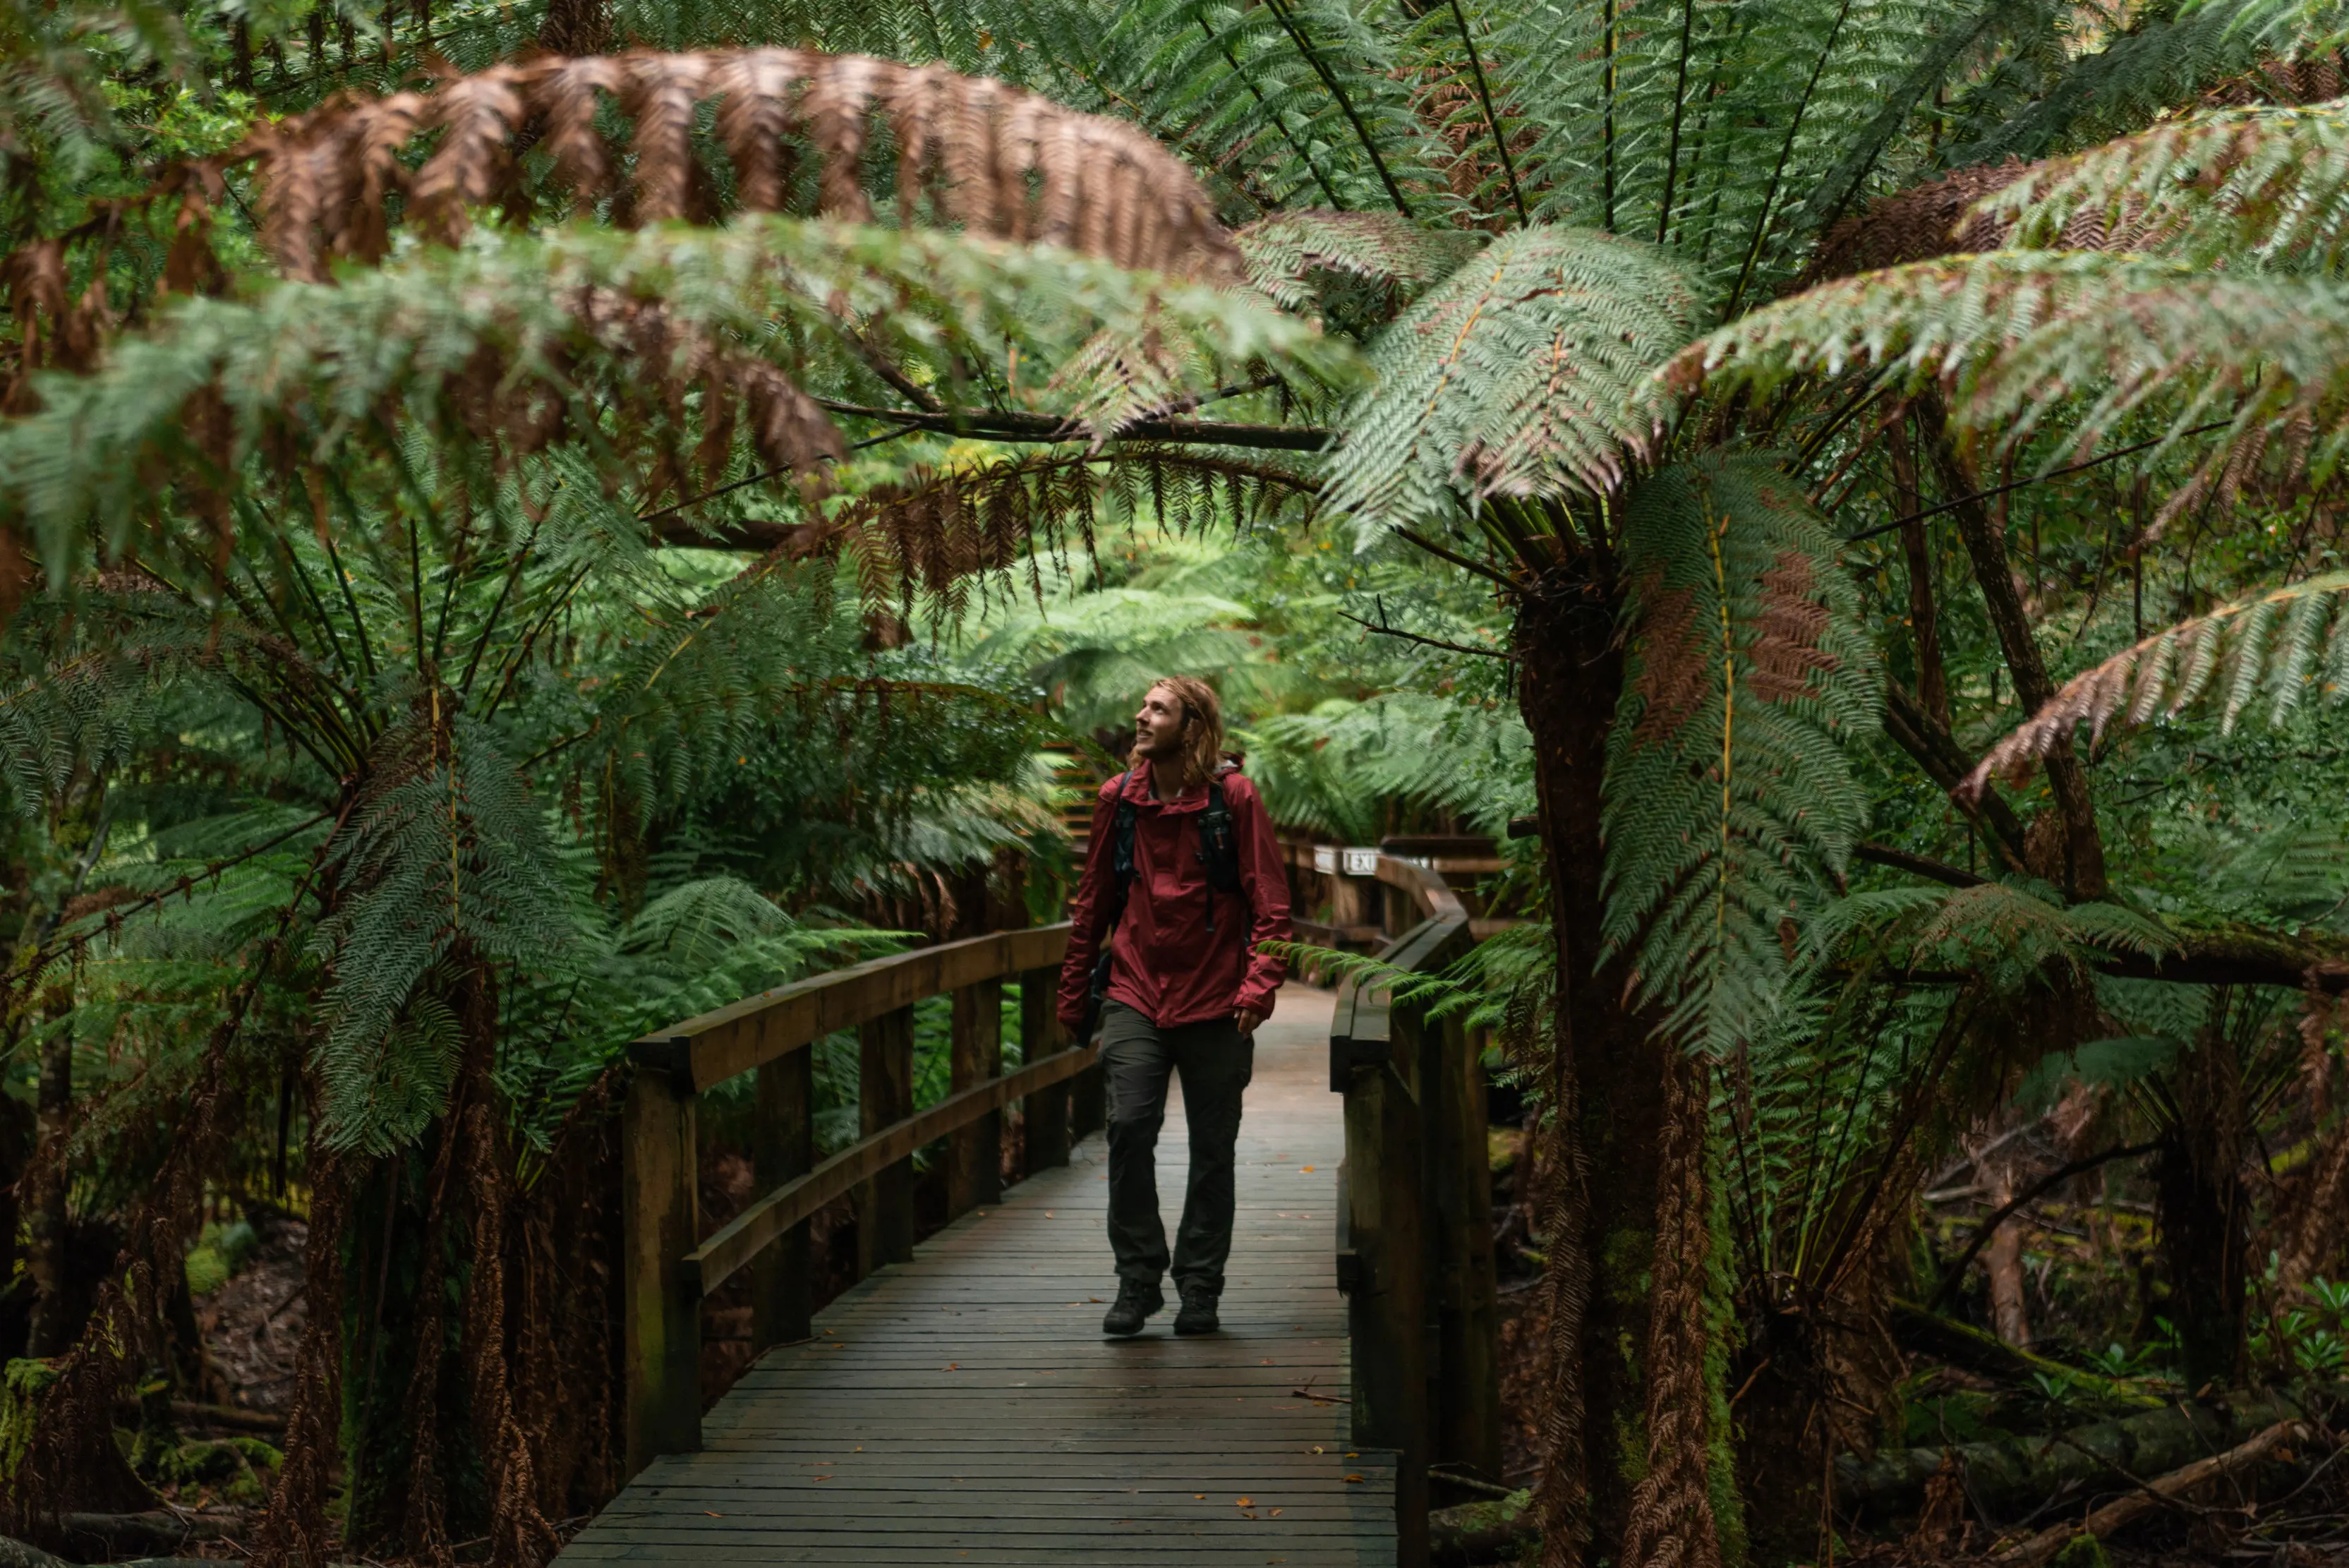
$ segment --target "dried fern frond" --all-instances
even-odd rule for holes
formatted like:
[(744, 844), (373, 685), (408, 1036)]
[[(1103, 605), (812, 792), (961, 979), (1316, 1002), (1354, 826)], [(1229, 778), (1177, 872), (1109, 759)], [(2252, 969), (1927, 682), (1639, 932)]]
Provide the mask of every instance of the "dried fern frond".
[(2349, 104), (2330, 103), (2306, 108), (2248, 108), (2201, 113), (2168, 121), (2073, 157), (2033, 167), (1979, 204), (1972, 221), (2009, 235), (2003, 243), (2030, 247), (2083, 248), (2078, 233), (2095, 225), (2127, 237), (2130, 248), (2158, 250), (2168, 256), (2236, 268), (2274, 263), (2338, 268), (2349, 246)]
[[(1237, 283), (1243, 265), (1198, 182), (1184, 165), (1136, 127), (1072, 110), (996, 80), (861, 56), (771, 49), (543, 58), (453, 78), (425, 92), (345, 99), (270, 124), (207, 168), (256, 161), (264, 182), (258, 214), (267, 245), (289, 276), (319, 280), (333, 258), (378, 259), (395, 193), (433, 236), (454, 239), (484, 205), (529, 206), (518, 156), (524, 134), (538, 127), (558, 179), (582, 203), (625, 196), (620, 213), (636, 223), (709, 217), (708, 193), (719, 184), (697, 146), (697, 115), (711, 99), (742, 207), (757, 213), (805, 209), (859, 223), (873, 219), (866, 154), (876, 142), (895, 147), (892, 178), (901, 220), (958, 226), (987, 237), (1057, 244), (1133, 268)], [(634, 122), (626, 148), (607, 141), (597, 121), (607, 97)], [(410, 175), (400, 155), (437, 132), (429, 155)], [(813, 171), (804, 203), (792, 171), (804, 163)]]
[(1960, 786), (1962, 796), (1974, 799), (1992, 776), (2022, 777), (2033, 763), (2085, 722), (2099, 740), (2115, 721), (2131, 726), (2178, 715), (2207, 700), (2218, 703), (2222, 732), (2230, 732), (2246, 709), (2264, 698), (2272, 722), (2280, 723), (2313, 693), (2338, 699), (2349, 676), (2349, 573), (2332, 573), (2224, 606), (2158, 632), (2072, 679), (2023, 724), (1997, 743)]
[(1312, 308), (1321, 295), (1316, 278), (1356, 280), (1407, 294), (1450, 275), (1474, 252), (1482, 236), (1471, 232), (1430, 230), (1392, 213), (1309, 209), (1278, 213), (1234, 231), (1231, 236), (1244, 261), (1250, 284), (1286, 309), (1301, 311)]
[(1371, 358), (1377, 383), (1348, 412), (1348, 441), (1331, 463), (1330, 503), (1371, 532), (1437, 514), (1462, 491), (1475, 499), (1610, 490), (1628, 471), (1628, 449), (1669, 416), (1672, 404), (1650, 374), (1697, 330), (1701, 311), (1690, 280), (1661, 250), (1591, 230), (1536, 226), (1503, 235), (1417, 304), (1378, 340)]
[(2258, 480), (2279, 493), (2327, 481), (2349, 447), (2349, 285), (2319, 275), (2218, 272), (2139, 255), (2015, 251), (1911, 265), (1823, 286), (1752, 313), (1682, 352), (1661, 374), (1661, 384), (1680, 391), (1772, 387), (1792, 376), (1865, 374), (1914, 388), (1937, 378), (1949, 392), (1953, 422), (2012, 451), (2060, 415), (2073, 440), (2055, 448), (2049, 465), (2092, 452), (2126, 418), (2141, 413), (2158, 419), (2166, 439), (2135, 462), (2150, 469), (2189, 431), (2221, 421), (2189, 482), (2171, 495), (2160, 522), (2217, 488), (2223, 493)]
[(1634, 950), (1633, 983), (1640, 1003), (1669, 1008), (1666, 1027), (1688, 1048), (1723, 1056), (1776, 1011), (1792, 963), (1790, 927), (1828, 898), (1869, 809), (1841, 747), (1874, 722), (1867, 641), (1858, 628), (1858, 591), (1836, 563), (1834, 536), (1785, 476), (1758, 458), (1713, 456), (1648, 476), (1632, 493), (1623, 531), (1624, 567), (1637, 607), (1622, 698), (1610, 736), (1603, 811), (1609, 889), (1604, 932), (1610, 948)]

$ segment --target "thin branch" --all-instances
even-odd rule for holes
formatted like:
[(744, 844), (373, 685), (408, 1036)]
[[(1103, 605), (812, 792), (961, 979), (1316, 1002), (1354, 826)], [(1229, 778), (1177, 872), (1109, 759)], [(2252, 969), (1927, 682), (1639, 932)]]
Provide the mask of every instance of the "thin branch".
[(1423, 550), (1465, 570), (1492, 581), (1503, 588), (1515, 591), (1522, 586), (1492, 567), (1458, 554), (1407, 528), (1396, 527), (1392, 531), (1398, 536)]
[(1340, 610), (1340, 616), (1376, 634), (1395, 638), (1433, 648), (1462, 654), (1495, 659), (1514, 663), (1518, 661), (1518, 655), (1500, 649), (1478, 648), (1428, 637), (1380, 623), (1375, 623)]
[(1854, 846), (1851, 852), (1855, 859), (1900, 870), (1957, 888), (1982, 886), (1988, 878), (1925, 856), (1875, 843), (1862, 843)]
[[(1090, 433), (1082, 424), (1062, 416), (964, 410), (931, 414), (817, 400), (819, 405), (842, 415), (905, 421), (910, 428), (998, 441), (1061, 443), (1088, 439)], [(1254, 424), (1171, 418), (1135, 420), (1110, 432), (1102, 439), (1177, 444), (1211, 444), (1254, 449), (1319, 452), (1333, 443), (1337, 432), (1319, 427)]]
[(2054, 470), (1972, 493), (1842, 538), (1843, 544), (1857, 543), (1962, 507), (2047, 480), (2075, 473), (2164, 443), (2227, 428), (2233, 421), (2220, 421), (2198, 426), (2172, 436), (2163, 435)]
[(2138, 1157), (2154, 1152), (2159, 1146), (2157, 1141), (2129, 1146), (2119, 1146), (2070, 1162), (2040, 1179), (1982, 1222), (1967, 1246), (1946, 1272), (1924, 1311), (1936, 1314), (1951, 1298), (1971, 1264), (2001, 1224), (2008, 1218), (2063, 1181), (2093, 1169), (2116, 1159)]

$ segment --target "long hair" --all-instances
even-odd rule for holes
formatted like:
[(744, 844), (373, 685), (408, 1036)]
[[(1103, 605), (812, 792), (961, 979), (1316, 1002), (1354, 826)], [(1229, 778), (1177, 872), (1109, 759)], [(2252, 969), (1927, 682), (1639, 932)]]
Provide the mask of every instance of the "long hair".
[[(1199, 679), (1185, 676), (1169, 676), (1154, 681), (1149, 690), (1164, 689), (1176, 698), (1185, 714), (1178, 755), (1181, 775), (1178, 792), (1201, 786), (1214, 777), (1220, 762), (1224, 734), (1219, 699), (1212, 688)], [(1137, 769), (1152, 761), (1137, 742), (1128, 757), (1128, 767)]]

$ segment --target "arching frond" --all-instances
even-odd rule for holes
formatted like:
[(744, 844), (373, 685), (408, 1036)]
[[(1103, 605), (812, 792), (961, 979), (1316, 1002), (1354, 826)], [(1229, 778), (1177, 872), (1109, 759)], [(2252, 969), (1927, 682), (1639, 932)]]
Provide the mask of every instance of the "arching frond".
[(1331, 463), (1330, 505), (1354, 514), (1366, 535), (1445, 511), (1452, 496), (1546, 495), (1610, 489), (1627, 472), (1626, 446), (1649, 435), (1671, 406), (1649, 374), (1698, 329), (1701, 310), (1689, 280), (1661, 250), (1591, 230), (1535, 226), (1497, 238), (1383, 333), (1371, 350), (1376, 383), (1348, 413), (1348, 440)]
[(1623, 528), (1624, 557), (1637, 607), (1623, 696), (1609, 742), (1604, 811), (1609, 894), (1604, 931), (1610, 947), (1634, 949), (1633, 981), (1642, 1000), (1668, 1010), (1667, 1026), (1688, 1048), (1723, 1055), (1774, 1013), (1791, 965), (1791, 927), (1828, 898), (1868, 810), (1842, 748), (1872, 722), (1868, 644), (1857, 628), (1857, 592), (1836, 564), (1833, 535), (1784, 475), (1754, 457), (1714, 457), (1667, 469), (1639, 485)]
[[(209, 169), (254, 159), (264, 183), (259, 216), (268, 246), (291, 276), (319, 279), (332, 256), (379, 256), (391, 218), (388, 197), (444, 238), (462, 234), (479, 207), (525, 202), (520, 155), (525, 126), (539, 125), (555, 182), (582, 204), (618, 199), (620, 214), (636, 223), (717, 216), (717, 192), (730, 187), (733, 205), (756, 213), (811, 210), (854, 223), (874, 217), (865, 162), (879, 145), (895, 150), (891, 193), (905, 223), (921, 214), (991, 237), (1045, 243), (1172, 275), (1237, 280), (1239, 262), (1195, 177), (1153, 140), (1115, 120), (1078, 113), (998, 81), (879, 58), (771, 49), (539, 58), (523, 66), (499, 65), (426, 91), (341, 101), (269, 125)], [(705, 162), (697, 124), (706, 103), (728, 164)], [(607, 104), (634, 121), (626, 149), (606, 139)], [(411, 173), (408, 153), (437, 131), (440, 139)]]
[(2337, 700), (2349, 680), (2349, 573), (2332, 573), (2239, 601), (2164, 629), (2075, 677), (2022, 726), (2000, 742), (1964, 781), (1963, 791), (1976, 796), (1993, 775), (2018, 776), (2085, 722), (2099, 739), (2116, 719), (2130, 726), (2179, 714), (2200, 703), (2217, 704), (2222, 731), (2231, 732), (2245, 709), (2262, 701), (2277, 723), (2318, 692)]
[(1244, 260), (1251, 285), (1288, 310), (1311, 309), (1332, 281), (1365, 284), (1406, 296), (1453, 273), (1474, 250), (1482, 237), (1472, 233), (1429, 229), (1386, 213), (1350, 213), (1310, 209), (1276, 213), (1235, 231), (1232, 237)]
[(257, 452), (289, 475), (334, 464), (341, 453), (379, 449), (383, 421), (395, 416), (445, 441), (509, 455), (573, 440), (684, 470), (688, 441), (710, 441), (725, 458), (736, 410), (766, 465), (805, 468), (840, 448), (840, 438), (804, 387), (812, 375), (853, 381), (875, 342), (949, 371), (957, 352), (988, 358), (1021, 343), (1045, 362), (1093, 329), (1194, 342), (1202, 367), (1262, 361), (1311, 376), (1338, 373), (1347, 350), (1236, 292), (1172, 283), (1048, 248), (767, 217), (722, 230), (564, 231), (542, 238), (484, 233), (457, 250), (422, 248), (396, 266), (354, 275), (333, 286), (285, 283), (244, 301), (192, 298), (173, 306), (152, 332), (126, 340), (89, 376), (48, 375), (38, 382), (41, 410), (0, 430), (0, 506), (37, 529), (52, 564), (67, 564), (93, 515), (117, 536), (156, 503), (150, 474), (174, 471), (197, 476), (197, 510), (215, 508)]
[(2349, 244), (2349, 104), (2335, 102), (2303, 108), (2261, 107), (2207, 112), (2167, 121), (2075, 156), (2031, 168), (1981, 203), (1981, 221), (2007, 230), (2017, 246), (2083, 249), (2073, 232), (2084, 223), (2098, 224), (2126, 240), (2128, 248), (2153, 249), (2176, 259), (2240, 268), (2262, 263), (2337, 269)]
[(2336, 469), (2349, 438), (2349, 286), (2323, 276), (2221, 273), (2135, 254), (2002, 252), (1908, 265), (1820, 286), (1750, 314), (1679, 355), (1660, 379), (1679, 390), (1774, 386), (1793, 376), (1867, 373), (1910, 388), (1936, 379), (1951, 389), (1953, 421), (2011, 451), (2061, 413), (2075, 452), (2091, 451), (2125, 418), (2142, 413), (2159, 421), (2167, 438), (2140, 462), (2157, 462), (2185, 432), (2219, 421), (2191, 481), (2172, 494), (2163, 516), (2260, 474), (2283, 487), (2322, 483)]

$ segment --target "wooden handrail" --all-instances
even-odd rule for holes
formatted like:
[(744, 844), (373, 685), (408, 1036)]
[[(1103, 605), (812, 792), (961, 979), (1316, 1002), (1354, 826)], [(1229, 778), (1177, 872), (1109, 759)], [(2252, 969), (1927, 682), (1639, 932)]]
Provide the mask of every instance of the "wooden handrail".
[(682, 1092), (699, 1093), (841, 1030), (857, 1026), (914, 1002), (985, 981), (1060, 963), (1071, 926), (1061, 924), (989, 934), (879, 958), (761, 992), (643, 1037), (631, 1049), (638, 1063), (672, 1072)]
[[(621, 1282), (626, 1463), (631, 1476), (660, 1454), (698, 1449), (702, 1300), (743, 1269), (752, 1268), (753, 1336), (761, 1345), (805, 1336), (810, 1311), (810, 1219), (828, 1202), (857, 1192), (858, 1273), (911, 1257), (915, 1236), (912, 1155), (936, 1139), (951, 1139), (945, 1175), (949, 1219), (999, 1193), (999, 1111), (1024, 1099), (1029, 1167), (1067, 1163), (1069, 1141), (1102, 1125), (1096, 1051), (1065, 1044), (1053, 1012), (1059, 971), (1071, 929), (1066, 922), (939, 944), (843, 968), (744, 999), (637, 1041), (621, 1133)], [(753, 1070), (760, 1075), (752, 1142), (763, 1196), (706, 1239), (698, 1233), (697, 1101), (704, 1091)], [(851, 1027), (859, 1031), (859, 1104), (864, 1137), (820, 1163), (813, 1161), (812, 1043)], [(951, 1094), (918, 1111), (913, 1104), (914, 1004), (952, 994)], [(1019, 1033), (1026, 1064), (1007, 1075), (999, 1071), (1002, 981), (1020, 981)]]
[(699, 1294), (707, 1295), (785, 1231), (892, 1163), (1016, 1100), (1094, 1065), (1098, 1049), (1089, 1045), (1055, 1054), (952, 1096), (839, 1151), (805, 1175), (780, 1186), (754, 1201), (684, 1259), (688, 1275)]

